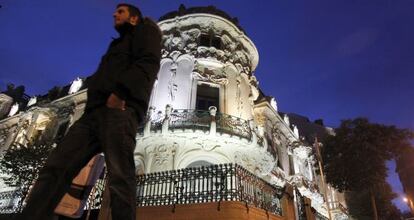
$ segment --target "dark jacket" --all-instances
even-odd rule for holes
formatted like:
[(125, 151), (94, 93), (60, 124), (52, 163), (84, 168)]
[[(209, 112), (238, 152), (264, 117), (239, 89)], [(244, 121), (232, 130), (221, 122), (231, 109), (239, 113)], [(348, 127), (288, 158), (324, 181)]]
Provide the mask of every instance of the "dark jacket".
[(157, 24), (146, 17), (145, 19), (136, 26), (127, 24), (118, 29), (120, 37), (112, 41), (107, 52), (102, 58), (97, 71), (87, 79), (86, 83), (88, 88), (88, 97), (86, 107), (86, 111), (105, 105), (108, 97), (112, 93), (116, 94), (117, 96), (126, 101), (126, 105), (134, 108), (138, 116), (140, 122), (143, 118), (147, 109), (150, 96), (160, 65), (161, 51), (161, 32)]

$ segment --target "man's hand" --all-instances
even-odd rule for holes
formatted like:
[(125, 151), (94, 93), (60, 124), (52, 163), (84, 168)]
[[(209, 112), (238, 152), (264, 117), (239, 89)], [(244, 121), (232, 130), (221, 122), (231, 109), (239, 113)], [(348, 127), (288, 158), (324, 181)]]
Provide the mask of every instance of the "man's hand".
[(125, 101), (121, 99), (113, 93), (111, 93), (111, 94), (108, 98), (106, 104), (106, 106), (110, 108), (114, 108), (118, 109), (125, 110)]

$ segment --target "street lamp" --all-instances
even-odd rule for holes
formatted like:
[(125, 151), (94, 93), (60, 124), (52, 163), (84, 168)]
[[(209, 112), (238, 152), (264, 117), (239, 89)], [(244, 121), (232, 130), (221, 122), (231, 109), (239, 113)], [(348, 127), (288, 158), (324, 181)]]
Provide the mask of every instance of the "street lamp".
[(408, 203), (408, 201), (407, 197), (403, 197), (403, 201), (406, 203)]

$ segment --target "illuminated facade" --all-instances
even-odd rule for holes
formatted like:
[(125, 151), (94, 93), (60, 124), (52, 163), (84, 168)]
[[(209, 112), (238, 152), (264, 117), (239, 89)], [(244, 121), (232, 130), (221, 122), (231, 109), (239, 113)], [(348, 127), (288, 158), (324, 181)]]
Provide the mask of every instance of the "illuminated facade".
[[(288, 115), (279, 113), (275, 99), (264, 95), (258, 86), (258, 81), (254, 75), (260, 57), (255, 46), (234, 19), (230, 18), (227, 14), (213, 7), (185, 8), (182, 5), (178, 11), (171, 12), (162, 17), (158, 23), (164, 34), (161, 67), (152, 94), (147, 118), (137, 133), (137, 146), (135, 152), (136, 171), (137, 175), (221, 164), (238, 164), (254, 175), (272, 185), (281, 188), (292, 186), (293, 198), (297, 195), (305, 196), (314, 213), (321, 218), (328, 216), (326, 204), (320, 191), (319, 177), (314, 168), (316, 161), (311, 145), (305, 142), (298, 127), (291, 123)], [(81, 80), (77, 78), (64, 95), (52, 101), (41, 103), (34, 99), (27, 110), (17, 112), (0, 121), (0, 132), (1, 151), (6, 150), (14, 141), (26, 145), (35, 138), (47, 138), (58, 139), (62, 137), (70, 126), (83, 114), (86, 98), (86, 91), (81, 84)], [(14, 100), (5, 94), (0, 94), (0, 111), (9, 113)], [(298, 201), (293, 199), (295, 216), (300, 219), (304, 208), (297, 205)], [(0, 190), (4, 192), (12, 190), (3, 185)], [(341, 214), (335, 219), (346, 219), (346, 215)], [(2, 199), (2, 207), (8, 202)]]

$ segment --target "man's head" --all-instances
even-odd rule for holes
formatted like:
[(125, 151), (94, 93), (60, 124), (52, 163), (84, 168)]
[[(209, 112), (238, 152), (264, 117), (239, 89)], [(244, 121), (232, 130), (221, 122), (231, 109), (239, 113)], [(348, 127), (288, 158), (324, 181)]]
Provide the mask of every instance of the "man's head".
[(140, 21), (142, 19), (142, 15), (140, 11), (137, 7), (134, 6), (129, 4), (121, 3), (122, 4), (118, 4), (116, 9), (113, 15), (114, 19), (114, 26), (117, 27), (121, 26), (126, 23), (129, 23), (133, 25), (137, 25)]

